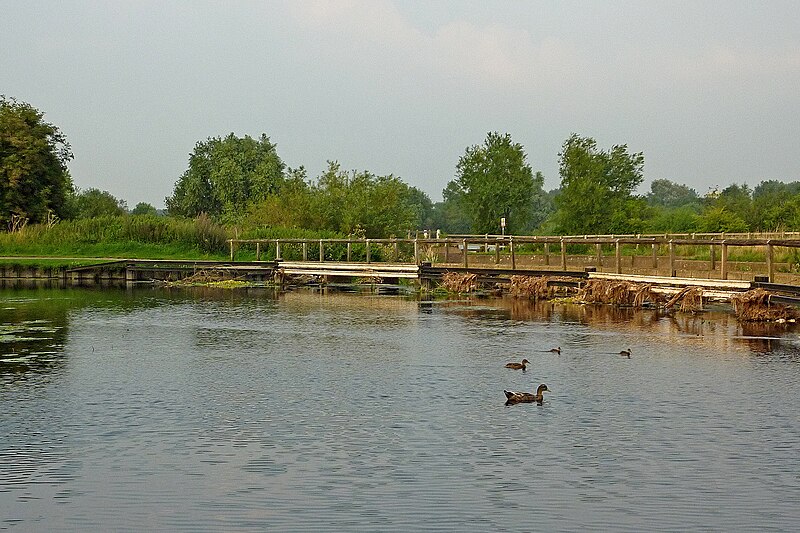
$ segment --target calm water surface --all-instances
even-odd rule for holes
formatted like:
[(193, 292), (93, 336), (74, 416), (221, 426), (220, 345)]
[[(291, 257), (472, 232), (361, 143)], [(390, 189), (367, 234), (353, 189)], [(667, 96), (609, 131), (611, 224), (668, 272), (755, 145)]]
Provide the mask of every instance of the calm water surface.
[[(774, 326), (743, 328), (725, 313), (671, 316), (598, 307), (535, 305), (507, 299), (422, 302), (401, 297), (301, 291), (278, 294), (262, 290), (209, 292), (145, 290), (128, 291), (72, 290), (0, 290), (0, 528), (15, 531), (77, 530), (290, 531), (735, 531), (797, 531), (800, 523), (800, 337), (795, 329)], [(552, 391), (543, 404), (504, 405), (503, 389), (531, 390), (545, 382)], [(526, 373), (504, 369), (504, 363), (525, 357), (533, 362)], [(634, 351), (631, 360), (614, 355), (625, 347)], [(560, 345), (561, 356), (545, 352)]]

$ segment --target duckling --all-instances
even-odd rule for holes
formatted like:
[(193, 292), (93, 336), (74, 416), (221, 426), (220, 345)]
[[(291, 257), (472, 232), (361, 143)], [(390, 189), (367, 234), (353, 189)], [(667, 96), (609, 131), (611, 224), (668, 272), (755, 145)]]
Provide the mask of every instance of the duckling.
[(543, 401), (543, 392), (550, 391), (546, 384), (541, 384), (537, 389), (536, 394), (524, 392), (517, 392), (504, 390), (507, 400), (505, 405), (509, 405), (519, 403), (526, 403), (535, 402), (541, 405)]
[(619, 352), (619, 354), (620, 356), (630, 358), (631, 356), (631, 351), (629, 347), (627, 350), (623, 350)]
[(515, 369), (520, 369), (524, 371), (526, 370), (526, 365), (530, 363), (527, 359), (522, 359), (521, 363), (511, 362), (506, 364), (505, 366), (506, 368)]

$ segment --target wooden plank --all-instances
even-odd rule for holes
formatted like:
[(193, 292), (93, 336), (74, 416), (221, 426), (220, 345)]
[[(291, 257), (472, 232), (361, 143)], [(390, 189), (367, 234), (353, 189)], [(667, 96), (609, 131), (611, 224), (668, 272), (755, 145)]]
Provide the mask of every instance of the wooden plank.
[(626, 281), (662, 285), (696, 286), (723, 289), (721, 288), (729, 288), (737, 290), (748, 290), (751, 286), (751, 282), (747, 281), (727, 280), (720, 280), (688, 278), (649, 276), (617, 274), (590, 272), (588, 275), (590, 279), (602, 279)]

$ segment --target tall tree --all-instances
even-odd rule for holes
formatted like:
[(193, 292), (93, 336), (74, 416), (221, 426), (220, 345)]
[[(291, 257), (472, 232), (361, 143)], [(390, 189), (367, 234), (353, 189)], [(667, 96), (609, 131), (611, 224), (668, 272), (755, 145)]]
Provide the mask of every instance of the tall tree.
[(115, 216), (124, 215), (127, 211), (127, 205), (125, 201), (117, 198), (107, 191), (102, 191), (96, 188), (90, 188), (84, 191), (77, 191), (73, 200), (73, 214), (74, 218), (93, 218), (103, 216)]
[(609, 150), (599, 150), (594, 139), (573, 134), (564, 143), (561, 151), (559, 169), (561, 180), (561, 192), (556, 200), (558, 211), (556, 216), (559, 230), (565, 234), (602, 234), (638, 231), (642, 226), (641, 213), (643, 209), (643, 201), (634, 197), (633, 192), (643, 179), (644, 158), (642, 153), (629, 154), (627, 145), (615, 145)]
[(506, 219), (506, 228), (508, 232), (518, 231), (529, 226), (534, 195), (541, 192), (543, 179), (535, 178), (531, 168), (526, 161), (526, 155), (521, 145), (512, 141), (510, 134), (500, 134), (496, 132), (489, 132), (483, 145), (475, 145), (467, 148), (456, 167), (456, 178), (447, 186), (460, 196), (459, 200), (471, 217), (473, 231), (480, 233), (499, 233), (501, 217)]
[(647, 196), (647, 201), (652, 205), (664, 207), (677, 207), (698, 202), (699, 198), (696, 191), (686, 185), (676, 183), (666, 179), (656, 179), (651, 184), (651, 189)]
[(39, 221), (46, 220), (50, 213), (63, 218), (67, 213), (67, 198), (72, 189), (72, 182), (67, 169), (67, 163), (74, 157), (64, 134), (55, 126), (43, 120), (43, 113), (26, 103), (0, 95), (0, 224), (5, 227), (13, 216)]
[(189, 167), (177, 182), (172, 196), (166, 198), (166, 204), (170, 214), (193, 217), (203, 212), (216, 217), (223, 215), (232, 218), (242, 215), (250, 204), (264, 199), (269, 195), (278, 192), (283, 182), (284, 164), (277, 154), (276, 147), (264, 133), (257, 141), (249, 136), (241, 138), (231, 134), (224, 138), (210, 138), (204, 142), (198, 142), (189, 159)]
[(417, 189), (410, 187), (395, 176), (376, 176), (368, 172), (342, 171), (338, 162), (329, 162), (329, 167), (319, 178), (317, 184), (312, 187), (317, 213), (325, 228), (349, 234), (362, 231), (368, 237), (387, 237), (391, 235), (401, 235), (420, 226), (423, 222), (422, 218), (430, 202), (426, 195)]

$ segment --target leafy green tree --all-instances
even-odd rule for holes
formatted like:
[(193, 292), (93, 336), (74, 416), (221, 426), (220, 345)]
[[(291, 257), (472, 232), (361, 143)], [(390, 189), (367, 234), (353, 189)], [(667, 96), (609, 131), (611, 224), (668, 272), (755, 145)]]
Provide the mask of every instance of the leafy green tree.
[(707, 194), (703, 200), (703, 209), (698, 220), (698, 230), (704, 232), (746, 232), (750, 230), (753, 218), (752, 205), (752, 191), (748, 185), (731, 184), (720, 192), (715, 189)]
[(646, 198), (650, 205), (665, 207), (677, 207), (700, 202), (699, 198), (695, 190), (685, 185), (676, 183), (666, 179), (656, 179), (651, 184), (651, 189)]
[(561, 179), (561, 191), (556, 200), (557, 210), (556, 219), (559, 230), (565, 234), (599, 234), (639, 232), (644, 224), (642, 216), (645, 210), (644, 200), (633, 196), (633, 192), (643, 179), (644, 156), (640, 153), (629, 153), (626, 145), (615, 145), (609, 150), (599, 150), (594, 139), (573, 134), (564, 143), (561, 149), (559, 170)]
[(750, 225), (754, 229), (765, 231), (772, 231), (781, 229), (795, 231), (800, 228), (797, 223), (800, 218), (795, 212), (800, 198), (800, 182), (785, 183), (775, 180), (762, 181), (762, 182), (753, 189), (751, 217)]
[(715, 205), (705, 209), (698, 219), (697, 229), (702, 232), (718, 233), (721, 232), (744, 232), (748, 231), (748, 226), (744, 219), (736, 213), (728, 209), (723, 205)]
[(249, 205), (279, 191), (283, 183), (284, 164), (277, 154), (276, 147), (264, 133), (257, 141), (249, 136), (241, 138), (231, 134), (224, 138), (210, 138), (204, 142), (198, 142), (189, 159), (189, 167), (177, 182), (172, 196), (165, 198), (169, 214), (190, 217), (194, 217), (203, 212), (216, 217), (222, 216), (234, 219), (244, 214)]
[(434, 203), (432, 228), (440, 229), (447, 233), (469, 233), (472, 223), (467, 210), (463, 203), (463, 193), (453, 180), (451, 181), (443, 191), (443, 202)]
[(526, 155), (521, 145), (513, 142), (510, 135), (489, 132), (483, 145), (475, 145), (467, 148), (456, 167), (456, 178), (447, 187), (459, 193), (459, 201), (471, 218), (473, 232), (482, 233), (500, 233), (500, 220), (503, 216), (506, 220), (506, 230), (510, 233), (529, 227), (534, 195), (541, 193), (543, 181), (538, 173), (536, 179), (526, 160)]
[(73, 200), (73, 217), (78, 219), (85, 218), (94, 218), (104, 216), (119, 216), (127, 213), (127, 209), (126, 202), (115, 197), (107, 191), (102, 191), (96, 188), (90, 188), (84, 191), (77, 191)]
[(246, 221), (251, 224), (279, 227), (298, 227), (320, 230), (327, 230), (349, 234), (362, 233), (368, 237), (377, 238), (402, 235), (422, 224), (427, 211), (432, 210), (432, 203), (426, 195), (414, 187), (410, 187), (394, 176), (376, 176), (368, 172), (347, 172), (342, 170), (338, 162), (329, 162), (327, 170), (320, 175), (316, 183), (306, 184), (304, 168), (287, 179), (280, 191), (251, 206)]
[(0, 224), (6, 227), (13, 215), (37, 222), (46, 220), (50, 213), (62, 218), (66, 218), (68, 196), (72, 190), (72, 183), (66, 164), (74, 157), (64, 134), (55, 126), (43, 120), (43, 113), (26, 103), (0, 95)]
[(338, 162), (329, 162), (329, 166), (312, 188), (316, 205), (316, 211), (325, 228), (351, 234), (357, 230), (363, 230), (366, 236), (377, 238), (404, 234), (408, 231), (417, 228), (421, 224), (423, 207), (421, 199), (427, 198), (424, 193), (409, 186), (394, 176), (376, 176), (368, 172), (343, 172)]
[(155, 207), (148, 203), (144, 202), (139, 202), (134, 208), (131, 212), (132, 215), (157, 215), (158, 213)]

